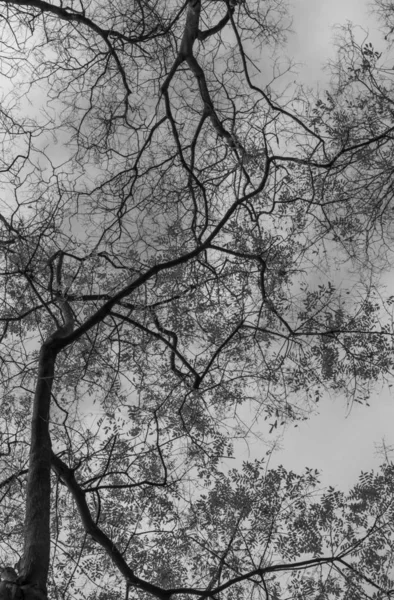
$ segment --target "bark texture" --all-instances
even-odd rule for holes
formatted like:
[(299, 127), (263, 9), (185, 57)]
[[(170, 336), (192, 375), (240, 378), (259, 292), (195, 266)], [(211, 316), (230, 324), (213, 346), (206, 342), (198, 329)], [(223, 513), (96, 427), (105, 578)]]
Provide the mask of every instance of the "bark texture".
[(29, 462), (29, 470), (26, 493), (27, 499), (26, 507), (24, 539), (24, 552), (21, 567), (21, 578), (23, 582), (35, 587), (41, 592), (46, 593), (46, 584), (49, 566), (50, 546), (50, 482), (51, 460), (51, 443), (49, 431), (49, 419), (51, 392), (53, 381), (56, 356), (57, 352), (53, 347), (52, 340), (44, 343), (41, 349), (39, 359), (38, 377), (35, 391), (31, 432), (31, 442)]

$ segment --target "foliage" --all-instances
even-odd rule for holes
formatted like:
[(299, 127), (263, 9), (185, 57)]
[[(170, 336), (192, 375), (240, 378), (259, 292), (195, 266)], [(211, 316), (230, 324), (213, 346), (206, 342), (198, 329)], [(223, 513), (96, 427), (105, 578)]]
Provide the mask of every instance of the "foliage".
[(333, 490), (319, 497), (317, 475), (307, 470), (301, 477), (281, 469), (265, 472), (261, 461), (227, 473), (221, 459), (233, 456), (235, 441), (250, 434), (247, 410), (270, 421), (271, 430), (286, 422), (306, 418), (325, 390), (345, 395), (350, 402), (366, 402), (374, 386), (392, 374), (392, 302), (378, 289), (379, 276), (391, 259), (393, 119), (392, 72), (369, 42), (358, 43), (352, 29), (344, 32), (330, 90), (320, 97), (295, 88), (290, 99), (280, 89), (276, 68), (271, 82), (258, 72), (256, 57), (280, 51), (290, 19), (282, 0), (213, 2), (209, 0), (47, 3), (43, 0), (1, 1), (1, 74), (13, 86), (2, 102), (0, 246), (2, 279), (0, 359), (2, 390), (0, 428), (1, 483), (0, 540), (5, 565), (18, 563), (19, 579), (0, 592), (26, 597), (91, 598), (194, 596), (240, 598), (246, 595), (349, 597), (371, 592), (376, 599), (391, 587), (391, 467), (386, 466), (380, 476), (366, 475), (348, 498)]

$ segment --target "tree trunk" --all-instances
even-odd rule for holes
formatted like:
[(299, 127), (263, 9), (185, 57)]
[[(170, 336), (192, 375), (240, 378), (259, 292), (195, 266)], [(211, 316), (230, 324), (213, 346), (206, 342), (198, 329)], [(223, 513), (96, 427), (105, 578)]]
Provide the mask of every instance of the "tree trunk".
[(31, 441), (29, 461), (29, 470), (26, 493), (26, 508), (24, 538), (24, 549), (19, 579), (23, 588), (25, 600), (34, 600), (47, 597), (46, 590), (50, 553), (50, 482), (51, 460), (51, 443), (49, 431), (49, 416), (51, 395), (57, 351), (54, 347), (52, 338), (42, 345), (39, 358), (38, 376), (34, 398), (33, 412), (31, 430)]

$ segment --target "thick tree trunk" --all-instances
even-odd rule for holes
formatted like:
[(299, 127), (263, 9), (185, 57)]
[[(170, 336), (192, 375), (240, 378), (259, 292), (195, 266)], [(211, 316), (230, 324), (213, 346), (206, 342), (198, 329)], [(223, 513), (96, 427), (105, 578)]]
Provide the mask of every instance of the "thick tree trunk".
[(49, 431), (49, 417), (51, 393), (53, 382), (55, 363), (57, 352), (54, 348), (53, 338), (42, 344), (39, 359), (38, 376), (34, 398), (33, 412), (31, 428), (31, 442), (29, 462), (29, 470), (26, 493), (26, 508), (24, 538), (24, 550), (20, 573), (20, 579), (26, 599), (41, 597), (45, 599), (50, 553), (50, 482), (51, 460), (51, 443)]
[(18, 582), (10, 582), (0, 581), (0, 600), (47, 600), (46, 592), (42, 592), (37, 588), (32, 585), (28, 584), (22, 584)]

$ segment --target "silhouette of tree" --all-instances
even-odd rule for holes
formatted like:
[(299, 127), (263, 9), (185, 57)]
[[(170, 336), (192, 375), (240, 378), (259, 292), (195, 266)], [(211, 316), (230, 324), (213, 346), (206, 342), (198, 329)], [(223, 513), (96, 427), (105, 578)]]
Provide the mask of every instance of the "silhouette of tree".
[(89, 598), (234, 598), (254, 594), (269, 598), (384, 596), (391, 591), (392, 468), (387, 464), (380, 475), (365, 475), (348, 498), (333, 489), (317, 499), (317, 474), (266, 470), (261, 461), (227, 473), (220, 460), (233, 455), (234, 441), (249, 434), (244, 405), (270, 420), (271, 430), (285, 422), (306, 418), (325, 389), (348, 396), (349, 402), (366, 402), (374, 383), (392, 374), (392, 299), (380, 296), (375, 279), (388, 260), (392, 203), (393, 95), (378, 52), (351, 39), (341, 49), (332, 89), (322, 97), (280, 91), (275, 63), (272, 82), (266, 81), (271, 49), (283, 43), (290, 20), (282, 0), (226, 0), (75, 2), (50, 3), (43, 0), (1, 0), (1, 74), (6, 83), (2, 106), (0, 243), (2, 289), (0, 355), (2, 390), (0, 425), (1, 497), (2, 599)]

